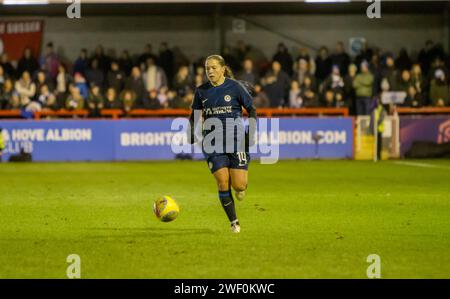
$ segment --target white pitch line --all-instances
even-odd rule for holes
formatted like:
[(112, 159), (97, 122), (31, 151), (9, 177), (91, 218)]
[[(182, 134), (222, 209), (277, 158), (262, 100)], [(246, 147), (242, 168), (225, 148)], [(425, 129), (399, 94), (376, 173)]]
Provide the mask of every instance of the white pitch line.
[(450, 167), (443, 166), (431, 164), (425, 163), (415, 162), (397, 161), (392, 162), (395, 164), (401, 165), (419, 167), (428, 168), (432, 168), (449, 169), (450, 171)]

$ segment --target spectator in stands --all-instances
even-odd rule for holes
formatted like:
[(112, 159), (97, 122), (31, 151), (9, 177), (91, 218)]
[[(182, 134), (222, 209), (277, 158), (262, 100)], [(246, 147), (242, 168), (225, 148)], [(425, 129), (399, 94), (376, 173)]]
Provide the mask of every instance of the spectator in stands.
[(44, 84), (40, 86), (37, 98), (37, 101), (41, 107), (41, 109), (47, 109), (56, 110), (59, 108), (58, 107), (55, 95), (51, 92), (48, 86), (49, 85)]
[(189, 109), (190, 105), (191, 105), (192, 101), (186, 102), (184, 102), (184, 98), (177, 95), (176, 91), (172, 90), (169, 90), (168, 93), (168, 98), (169, 108), (180, 109)]
[(400, 79), (397, 85), (397, 86), (398, 91), (403, 91), (407, 93), (409, 88), (412, 84), (411, 79), (411, 75), (409, 71), (409, 70), (406, 69), (402, 71)]
[(346, 101), (348, 106), (350, 110), (350, 115), (354, 115), (356, 110), (355, 103), (356, 98), (354, 86), (353, 88), (353, 82), (356, 76), (357, 72), (357, 67), (354, 63), (350, 64), (348, 68), (348, 72), (344, 79), (344, 92), (343, 96)]
[(124, 72), (120, 70), (118, 61), (112, 61), (111, 64), (111, 68), (107, 75), (107, 85), (108, 87), (112, 87), (115, 89), (116, 93), (120, 93), (122, 90), (125, 84), (125, 76)]
[(301, 47), (298, 52), (298, 54), (296, 59), (297, 63), (300, 59), (304, 59), (307, 62), (309, 63), (311, 59), (311, 57), (307, 48), (303, 47)]
[[(271, 63), (266, 57), (263, 51), (260, 49), (256, 47), (250, 46), (252, 45), (247, 45), (247, 51), (246, 58), (248, 58), (252, 60), (253, 61), (255, 70), (260, 74), (264, 74), (267, 70), (271, 68)], [(239, 60), (242, 61), (244, 60)]]
[[(74, 86), (77, 87), (79, 93), (85, 101), (88, 99), (89, 93), (89, 87), (87, 83), (85, 78), (80, 74), (82, 73), (75, 73), (74, 76)], [(70, 93), (70, 88), (69, 91)]]
[(431, 106), (443, 107), (449, 105), (450, 95), (449, 87), (446, 76), (444, 71), (440, 69), (435, 71), (435, 75), (434, 79), (430, 82), (430, 89), (429, 96)]
[(148, 59), (150, 58), (153, 59), (153, 60), (156, 65), (157, 60), (157, 56), (153, 53), (153, 48), (152, 44), (146, 44), (144, 48), (144, 52), (140, 55), (138, 59), (138, 63), (139, 65), (144, 64), (146, 64)]
[(147, 104), (148, 104), (147, 108), (152, 109), (160, 109), (162, 108), (160, 102), (158, 98), (158, 93), (156, 89), (154, 89), (147, 92)]
[(163, 42), (160, 46), (159, 53), (159, 59), (158, 59), (160, 67), (163, 69), (167, 77), (167, 81), (170, 85), (173, 81), (174, 73), (174, 55), (172, 51), (168, 46), (167, 42)]
[(8, 109), (12, 110), (15, 109), (19, 109), (23, 108), (21, 106), (20, 99), (17, 92), (14, 91), (12, 94), (11, 98), (10, 96), (9, 104), (7, 108)]
[(86, 70), (86, 79), (89, 85), (95, 85), (101, 87), (99, 88), (103, 88), (104, 84), (104, 74), (103, 70), (99, 68), (99, 62), (100, 61), (95, 58), (91, 60), (91, 67)]
[(101, 117), (100, 110), (104, 108), (104, 101), (102, 93), (101, 95), (101, 90), (99, 86), (95, 85), (92, 85), (90, 91), (89, 96), (87, 102), (87, 107), (89, 110), (89, 116), (92, 117)]
[[(6, 79), (0, 91), (0, 109), (10, 109), (11, 107), (11, 100), (16, 93), (14, 90), (14, 85), (12, 80), (10, 79)], [(14, 96), (17, 98), (17, 95)]]
[(331, 89), (334, 93), (339, 92), (342, 94), (344, 90), (344, 80), (340, 73), (340, 69), (337, 65), (333, 65), (332, 69), (332, 73), (326, 78), (322, 85), (322, 89), (320, 90), (326, 90)]
[(277, 107), (281, 108), (285, 103), (287, 96), (290, 84), (290, 80), (288, 75), (281, 69), (281, 64), (277, 61), (272, 61), (272, 69), (267, 72), (265, 76), (261, 81), (265, 91), (268, 96), (270, 101), (271, 107)]
[(407, 92), (407, 95), (404, 102), (401, 106), (411, 107), (418, 108), (416, 107), (421, 107), (423, 104), (423, 97), (416, 89), (413, 85), (410, 85)]
[(272, 61), (277, 61), (281, 64), (281, 68), (290, 78), (293, 74), (293, 61), (292, 57), (284, 43), (279, 43), (278, 46), (277, 51), (274, 55)]
[(174, 65), (175, 69), (177, 69), (182, 66), (185, 65), (190, 65), (190, 62), (186, 55), (181, 51), (180, 47), (174, 46), (172, 49), (172, 50), (174, 57)]
[(349, 106), (349, 102), (348, 101), (341, 92), (336, 92), (335, 95), (335, 107), (338, 108), (348, 107)]
[(375, 50), (372, 56), (369, 67), (369, 71), (373, 74), (374, 78), (374, 82), (373, 93), (377, 95), (380, 91), (380, 86), (382, 78), (382, 73), (383, 67), (381, 63), (381, 60), (379, 50)]
[(174, 90), (181, 97), (183, 97), (191, 87), (193, 84), (192, 79), (189, 73), (189, 69), (188, 66), (184, 65), (179, 68), (176, 75), (175, 75), (172, 86)]
[[(181, 104), (180, 98), (174, 90), (168, 89), (167, 90), (166, 94), (167, 100), (167, 107), (165, 107), (170, 109), (173, 108), (178, 104)], [(186, 108), (184, 107), (177, 107), (180, 108)]]
[(31, 79), (30, 75), (28, 71), (24, 71), (20, 79), (21, 80), (16, 81), (15, 85), (15, 89), (17, 92), (19, 96), (20, 100), (22, 106), (26, 106), (30, 103), (34, 97), (36, 92), (36, 86)]
[[(65, 108), (69, 110), (75, 110), (82, 109), (84, 108), (85, 100), (81, 94), (80, 93), (80, 89), (75, 85), (70, 83), (69, 88), (69, 94), (66, 100)], [(75, 75), (76, 79), (77, 75)]]
[(303, 83), (300, 88), (301, 88), (301, 94), (300, 94), (303, 101), (303, 107), (315, 107), (319, 106), (319, 100), (318, 102), (319, 97), (314, 86), (312, 81), (310, 77), (305, 77)]
[(0, 66), (2, 67), (4, 72), (7, 77), (15, 79), (16, 74), (16, 70), (15, 69), (11, 63), (7, 52), (3, 52), (0, 57)]
[(161, 67), (157, 66), (155, 61), (153, 57), (149, 57), (146, 62), (146, 70), (144, 74), (143, 73), (143, 78), (146, 90), (149, 91), (153, 89), (154, 89), (158, 90), (164, 86), (167, 86), (167, 79), (166, 75), (164, 71)]
[(425, 75), (430, 74), (434, 77), (434, 71), (431, 70), (431, 66), (432, 62), (436, 60), (436, 58), (440, 58), (440, 59), (444, 57), (444, 54), (441, 46), (436, 44), (435, 45), (433, 41), (427, 39), (425, 46), (420, 52), (418, 58), (418, 60)]
[(236, 46), (233, 50), (233, 51), (235, 54), (236, 59), (241, 62), (245, 61), (243, 60), (245, 59), (249, 59), (249, 57), (247, 55), (249, 51), (249, 47), (246, 45), (244, 41), (240, 40), (238, 40), (236, 44)]
[(364, 61), (368, 61), (368, 62), (372, 60), (372, 57), (374, 53), (373, 49), (369, 47), (367, 41), (364, 41), (362, 44), (362, 49), (361, 47), (360, 51), (354, 60), (355, 65), (359, 65)]
[(227, 63), (227, 65), (231, 68), (233, 72), (238, 71), (239, 71), (241, 67), (241, 63), (233, 54), (230, 48), (231, 47), (225, 46), (222, 50), (221, 55)]
[(121, 109), (122, 107), (121, 103), (117, 97), (117, 93), (115, 89), (111, 87), (107, 89), (104, 104), (104, 108), (107, 109)]
[(336, 45), (335, 54), (334, 52), (332, 56), (331, 54), (331, 61), (333, 65), (337, 65), (339, 67), (341, 75), (346, 75), (347, 73), (348, 66), (350, 63), (350, 57), (345, 51), (344, 45), (340, 40)]
[(178, 96), (174, 91), (172, 91), (173, 93), (171, 102), (171, 106), (172, 108), (185, 109), (190, 109), (194, 95), (192, 89), (189, 89), (185, 94), (183, 97)]
[(140, 68), (136, 66), (132, 68), (131, 75), (126, 81), (125, 85), (125, 89), (127, 89), (133, 91), (136, 97), (136, 99), (140, 104), (143, 100), (146, 95), (146, 89), (141, 74)]
[(371, 100), (373, 93), (373, 88), (374, 78), (373, 74), (369, 72), (368, 63), (365, 61), (361, 63), (361, 70), (359, 74), (357, 74), (353, 82), (353, 87), (355, 88), (356, 102), (356, 111), (357, 115), (370, 115), (370, 108)]
[(385, 65), (382, 71), (381, 76), (381, 80), (386, 79), (389, 85), (389, 91), (398, 91), (399, 89), (397, 85), (398, 79), (398, 74), (392, 54), (388, 53), (385, 58)]
[(297, 62), (296, 66), (296, 70), (293, 75), (292, 79), (297, 81), (300, 86), (304, 81), (305, 77), (309, 77), (311, 80), (313, 85), (316, 86), (316, 83), (309, 69), (309, 65), (307, 60), (303, 58), (300, 58)]
[(80, 73), (84, 76), (86, 75), (86, 71), (89, 67), (89, 65), (88, 54), (87, 49), (83, 48), (83, 50), (82, 48), (78, 57), (75, 61), (73, 67), (73, 73), (79, 72)]
[(324, 107), (335, 107), (335, 95), (334, 91), (330, 89), (326, 89), (323, 94), (322, 98), (322, 102), (321, 106)]
[(411, 72), (411, 83), (419, 94), (423, 93), (426, 89), (425, 83), (420, 64), (416, 63), (414, 64), (413, 64)]
[(319, 50), (318, 54), (315, 60), (316, 67), (315, 76), (317, 80), (318, 85), (322, 84), (323, 81), (328, 77), (331, 72), (332, 64), (331, 59), (329, 56), (329, 52), (327, 47), (323, 46), (319, 49)]
[(291, 83), (291, 85), (289, 93), (289, 107), (294, 108), (301, 108), (303, 103), (303, 100), (301, 96), (301, 90), (299, 84), (296, 80), (292, 80)]
[(255, 94), (253, 98), (253, 104), (254, 104), (256, 108), (269, 108), (270, 106), (270, 101), (267, 95), (263, 90), (261, 85), (257, 83), (257, 84), (254, 85)]
[(431, 63), (432, 58), (431, 57), (432, 54), (431, 53), (432, 50), (434, 45), (432, 41), (431, 40), (427, 40), (425, 43), (425, 47), (419, 52), (418, 58), (419, 64), (420, 62), (421, 67), (425, 74), (429, 74), (428, 73)]
[(39, 68), (39, 64), (36, 58), (32, 56), (32, 53), (31, 48), (28, 47), (24, 49), (24, 50), (22, 58), (19, 60), (17, 70), (18, 76), (20, 77), (24, 71), (28, 71), (32, 77), (35, 73)]
[(244, 60), (242, 65), (243, 69), (237, 73), (237, 79), (240, 80), (246, 81), (254, 85), (259, 82), (259, 77), (257, 73), (254, 69), (253, 62), (252, 60), (248, 58)]
[(8, 77), (7, 76), (4, 72), (4, 70), (2, 66), (0, 64), (0, 96), (3, 88), (3, 86), (5, 82)]
[(66, 67), (62, 64), (60, 64), (58, 68), (58, 73), (56, 79), (56, 86), (55, 90), (54, 90), (57, 101), (59, 107), (64, 107), (66, 102), (66, 99), (69, 93), (69, 84), (71, 84), (73, 80), (69, 73), (66, 72)]
[[(93, 56), (91, 58), (91, 69), (92, 67), (92, 61), (95, 60), (97, 61), (97, 70), (98, 68), (102, 72), (105, 77), (110, 67), (110, 57), (109, 57), (104, 53), (104, 49), (102, 45), (98, 45), (95, 49)], [(95, 83), (100, 87), (104, 85), (98, 85), (98, 82)]]
[[(316, 70), (315, 59), (310, 55), (309, 50), (308, 48), (303, 47), (299, 49), (299, 54), (296, 61), (298, 62), (301, 59), (303, 59), (307, 61), (308, 70), (312, 78), (314, 78), (314, 86), (316, 86), (314, 75)], [(295, 67), (294, 65), (294, 69), (298, 69)]]
[[(43, 71), (41, 70), (36, 73), (35, 83), (37, 92), (38, 91), (40, 91), (42, 85), (47, 85), (47, 88), (51, 91), (53, 91), (53, 83), (46, 77), (46, 73)], [(37, 100), (37, 97), (36, 98)]]
[(49, 42), (46, 46), (44, 55), (41, 57), (40, 62), (40, 68), (44, 70), (46, 72), (47, 76), (50, 80), (55, 80), (58, 73), (58, 68), (60, 64), (60, 60), (58, 56), (54, 51), (53, 43)]
[(395, 65), (399, 71), (408, 70), (410, 70), (412, 65), (412, 62), (405, 48), (402, 48), (399, 53), (399, 55), (395, 60)]
[(380, 56), (378, 52), (374, 52), (370, 61), (369, 69), (372, 74), (376, 77), (382, 76), (381, 75), (382, 67), (381, 65)]
[(194, 79), (194, 88), (196, 88), (205, 83), (204, 78), (202, 75), (196, 75)]
[(446, 69), (444, 61), (439, 57), (437, 57), (432, 61), (428, 77), (428, 82), (430, 82), (435, 78), (435, 74), (437, 70), (442, 70), (444, 73), (446, 78), (448, 79), (449, 77), (449, 73), (448, 69)]
[(157, 97), (157, 98), (160, 103), (161, 108), (168, 108), (169, 106), (168, 89), (166, 86), (163, 86), (159, 91)]
[(133, 68), (133, 63), (129, 53), (128, 50), (123, 50), (119, 59), (119, 63), (120, 69), (124, 72), (126, 77), (129, 77), (131, 73), (131, 69)]
[[(195, 69), (195, 74), (196, 78), (197, 76), (201, 77), (201, 82), (199, 78), (199, 81), (196, 83), (200, 83), (202, 84), (207, 82), (207, 79), (205, 69), (203, 63), (201, 64), (197, 65)], [(201, 61), (203, 62), (203, 60)]]
[[(182, 107), (190, 109), (191, 107), (192, 102), (194, 97), (194, 92), (191, 88), (184, 96), (182, 99), (183, 99), (184, 106)], [(188, 105), (187, 107), (185, 106)]]
[(203, 80), (203, 76), (199, 75), (196, 75), (194, 81), (194, 87), (196, 88), (203, 84), (204, 83)]
[(380, 94), (384, 92), (389, 92), (390, 90), (390, 85), (387, 79), (388, 78), (383, 78), (381, 79), (380, 88), (380, 92), (379, 92)]

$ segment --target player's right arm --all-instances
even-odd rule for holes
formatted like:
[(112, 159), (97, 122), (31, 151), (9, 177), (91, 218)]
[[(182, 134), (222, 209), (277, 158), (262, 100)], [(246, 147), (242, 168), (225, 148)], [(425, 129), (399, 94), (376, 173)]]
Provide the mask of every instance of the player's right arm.
[(189, 143), (192, 144), (196, 142), (195, 137), (195, 129), (200, 121), (200, 117), (197, 117), (202, 114), (203, 106), (199, 90), (197, 89), (194, 95), (193, 101), (191, 107), (191, 113), (189, 118), (188, 139)]

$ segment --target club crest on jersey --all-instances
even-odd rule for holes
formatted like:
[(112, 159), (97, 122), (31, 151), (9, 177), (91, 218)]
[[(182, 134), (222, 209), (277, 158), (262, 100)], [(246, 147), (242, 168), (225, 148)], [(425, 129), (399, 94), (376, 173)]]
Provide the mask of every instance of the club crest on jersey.
[(225, 95), (224, 98), (225, 101), (227, 102), (231, 101), (231, 96), (229, 95)]

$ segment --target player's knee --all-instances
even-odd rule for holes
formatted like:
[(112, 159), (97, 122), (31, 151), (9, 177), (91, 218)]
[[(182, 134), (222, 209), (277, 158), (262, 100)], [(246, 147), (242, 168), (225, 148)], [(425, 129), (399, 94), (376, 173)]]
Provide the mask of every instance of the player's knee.
[(247, 189), (247, 183), (245, 182), (235, 182), (237, 183), (233, 183), (233, 189), (238, 192), (239, 192), (243, 191)]

